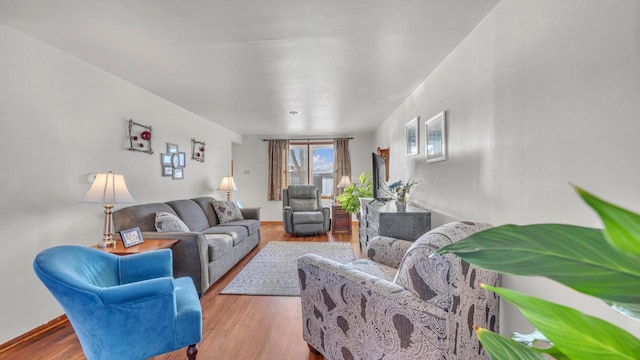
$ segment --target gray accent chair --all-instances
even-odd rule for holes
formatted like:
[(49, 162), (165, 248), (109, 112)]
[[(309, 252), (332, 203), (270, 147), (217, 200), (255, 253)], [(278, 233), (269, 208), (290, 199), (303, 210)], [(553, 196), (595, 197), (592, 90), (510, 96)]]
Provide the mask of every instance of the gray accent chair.
[(287, 188), (283, 189), (283, 221), (285, 232), (294, 235), (313, 235), (327, 232), (330, 228), (330, 207), (322, 205), (320, 191), (316, 186), (310, 185), (291, 185)]
[(499, 296), (480, 287), (480, 282), (499, 287), (501, 280), (500, 274), (478, 268), (451, 254), (430, 257), (440, 247), (460, 240), (476, 232), (489, 228), (488, 224), (469, 222), (454, 222), (429, 231), (414, 242), (385, 237), (374, 237), (367, 248), (367, 258), (344, 265), (313, 254), (304, 255), (298, 259), (298, 271), (300, 280), (303, 324), (303, 337), (312, 352), (320, 352), (327, 360), (352, 359), (418, 359), (422, 360), (463, 359), (489, 359), (473, 330), (473, 324), (499, 332)]

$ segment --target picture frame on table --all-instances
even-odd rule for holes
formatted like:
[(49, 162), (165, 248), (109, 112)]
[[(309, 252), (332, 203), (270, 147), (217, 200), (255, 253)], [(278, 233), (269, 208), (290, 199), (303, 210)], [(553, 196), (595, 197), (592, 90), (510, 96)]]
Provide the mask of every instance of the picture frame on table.
[(447, 160), (447, 137), (446, 116), (446, 112), (442, 111), (430, 119), (425, 122), (425, 153), (427, 157), (427, 163), (442, 161)]
[(139, 227), (129, 229), (120, 231), (120, 235), (123, 242), (124, 247), (127, 248), (143, 243), (144, 241), (140, 231)]
[(406, 156), (414, 156), (419, 154), (419, 129), (418, 125), (419, 121), (419, 117), (416, 117), (411, 120), (405, 125), (405, 150)]

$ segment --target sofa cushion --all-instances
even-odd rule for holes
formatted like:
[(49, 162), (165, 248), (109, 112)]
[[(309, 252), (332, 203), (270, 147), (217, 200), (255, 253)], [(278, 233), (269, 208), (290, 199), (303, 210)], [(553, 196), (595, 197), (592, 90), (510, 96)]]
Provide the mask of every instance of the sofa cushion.
[(117, 232), (124, 230), (130, 229), (138, 226), (142, 232), (146, 232), (157, 231), (155, 224), (156, 212), (166, 212), (175, 214), (174, 210), (166, 204), (162, 203), (149, 203), (130, 206), (118, 210), (113, 213), (113, 218), (115, 230)]
[(204, 234), (207, 241), (208, 253), (209, 257), (209, 261), (213, 261), (219, 258), (232, 249), (233, 245), (233, 240), (231, 236), (224, 234)]
[(240, 243), (246, 239), (249, 235), (247, 230), (244, 226), (228, 225), (217, 225), (219, 226), (212, 227), (203, 231), (203, 234), (224, 234), (228, 235), (232, 237), (234, 246)]
[(202, 209), (209, 222), (209, 228), (219, 224), (219, 221), (216, 213), (212, 205), (216, 200), (211, 197), (199, 197), (191, 199), (191, 200), (198, 204)]
[(250, 236), (259, 231), (260, 229), (260, 222), (256, 220), (251, 219), (247, 219), (245, 220), (238, 220), (218, 225), (219, 226), (242, 226), (246, 228), (249, 236)]
[(244, 220), (244, 217), (235, 203), (231, 201), (214, 201), (212, 205), (214, 209), (221, 224), (227, 223), (231, 221), (238, 220)]
[(324, 223), (324, 216), (322, 212), (316, 211), (297, 211), (299, 212), (294, 212), (292, 216), (293, 224), (301, 224), (320, 223)]
[(199, 205), (191, 200), (173, 200), (165, 203), (173, 208), (178, 217), (187, 225), (190, 230), (198, 232), (208, 228), (209, 227), (209, 222)]
[(155, 220), (155, 226), (158, 232), (188, 232), (190, 231), (186, 224), (179, 218), (175, 215), (167, 212), (157, 212)]

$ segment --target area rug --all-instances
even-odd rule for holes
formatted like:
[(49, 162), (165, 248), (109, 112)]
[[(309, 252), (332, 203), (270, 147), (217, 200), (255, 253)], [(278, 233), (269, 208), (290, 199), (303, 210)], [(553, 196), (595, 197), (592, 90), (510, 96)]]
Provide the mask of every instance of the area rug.
[(287, 296), (299, 296), (300, 292), (298, 280), (297, 264), (296, 259), (305, 254), (316, 254), (344, 264), (354, 260), (353, 252), (351, 243), (329, 243), (307, 242), (270, 241), (223, 290), (220, 294), (264, 295)]

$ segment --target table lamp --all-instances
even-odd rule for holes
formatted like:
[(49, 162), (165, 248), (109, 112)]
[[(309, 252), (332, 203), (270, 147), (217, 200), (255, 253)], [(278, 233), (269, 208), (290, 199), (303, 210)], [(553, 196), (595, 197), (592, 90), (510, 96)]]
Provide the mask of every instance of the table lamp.
[(97, 174), (93, 183), (88, 191), (80, 201), (92, 203), (103, 203), (105, 216), (103, 234), (103, 239), (97, 245), (100, 247), (106, 247), (115, 246), (116, 242), (113, 238), (113, 229), (112, 212), (113, 204), (120, 203), (130, 203), (134, 201), (126, 186), (123, 175), (114, 174), (110, 171), (107, 173), (101, 173)]
[(226, 191), (227, 197), (227, 201), (230, 201), (231, 195), (230, 197), (231, 191), (237, 191), (238, 189), (236, 185), (232, 176), (225, 176), (220, 183), (219, 187), (216, 189), (222, 191)]

